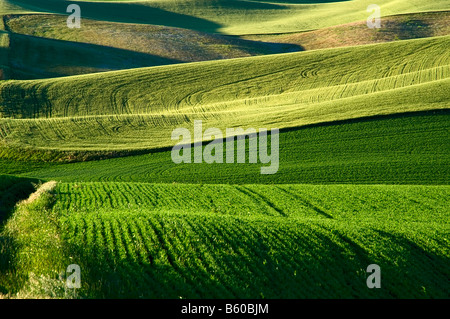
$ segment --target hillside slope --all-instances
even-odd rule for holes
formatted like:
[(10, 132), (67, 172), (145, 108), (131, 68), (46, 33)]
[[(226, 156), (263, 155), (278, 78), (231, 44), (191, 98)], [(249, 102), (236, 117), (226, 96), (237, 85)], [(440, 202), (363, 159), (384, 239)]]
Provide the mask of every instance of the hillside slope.
[(273, 35), (269, 34), (252, 35), (242, 36), (242, 38), (247, 39), (262, 41), (293, 44), (299, 45), (303, 50), (311, 50), (335, 47), (361, 45), (427, 37), (441, 36), (450, 34), (450, 27), (448, 23), (450, 16), (450, 11), (439, 11), (435, 12), (423, 12), (382, 17), (380, 29), (368, 29), (366, 20), (314, 30), (299, 33), (277, 34)]
[(8, 31), (11, 40), (9, 44), (9, 60), (5, 62), (12, 71), (9, 75), (8, 79), (23, 79), (44, 78), (100, 72), (115, 70), (198, 61), (213, 60), (295, 51), (299, 51), (300, 47), (296, 45), (257, 42), (190, 30), (163, 26), (119, 23), (113, 23), (93, 20), (83, 19), (83, 27), (79, 29), (70, 29), (66, 27), (66, 16), (58, 15), (40, 14), (38, 15), (7, 15), (3, 16), (4, 29)]
[[(189, 163), (176, 164), (172, 161), (171, 150), (161, 150), (147, 154), (69, 164), (53, 163), (39, 164), (39, 161), (49, 158), (51, 154), (33, 153), (35, 160), (24, 156), (20, 162), (15, 159), (0, 159), (0, 173), (21, 173), (25, 177), (39, 178), (45, 180), (55, 179), (59, 181), (112, 181), (166, 183), (233, 184), (258, 183), (327, 183), (410, 184), (446, 184), (450, 183), (449, 152), (449, 111), (419, 112), (356, 120), (330, 123), (326, 125), (314, 125), (295, 130), (280, 132), (279, 137), (279, 151), (278, 168), (273, 175), (261, 175), (261, 167), (275, 166), (275, 157), (268, 163), (238, 163), (230, 164), (225, 161), (226, 145), (218, 144), (223, 150), (224, 158), (222, 163)], [(69, 152), (73, 159), (86, 155)], [(271, 138), (267, 148), (272, 151)]]
[[(238, 37), (230, 37), (191, 30), (164, 26), (109, 22), (83, 19), (83, 27), (79, 29), (70, 29), (66, 27), (66, 17), (62, 15), (41, 14), (37, 15), (5, 15), (2, 22), (11, 39), (9, 43), (9, 59), (3, 58), (4, 62), (0, 64), (6, 66), (12, 71), (8, 73), (8, 79), (29, 79), (82, 74), (139, 67), (231, 58), (345, 46), (369, 44), (416, 38), (440, 36), (450, 34), (450, 28), (447, 23), (450, 16), (450, 11), (433, 12), (383, 17), (381, 29), (369, 29), (363, 21), (307, 32), (275, 35), (270, 34)], [(45, 39), (59, 40), (50, 41)]]
[(12, 147), (29, 147), (45, 149), (76, 150), (114, 150), (149, 149), (173, 145), (170, 132), (177, 127), (192, 128), (193, 120), (203, 120), (204, 127), (217, 127), (223, 130), (227, 127), (282, 128), (375, 115), (448, 108), (449, 57), (448, 48), (450, 37), (446, 36), (365, 46), (216, 61), (183, 64), (35, 81), (8, 81), (0, 83), (0, 130), (1, 142)]

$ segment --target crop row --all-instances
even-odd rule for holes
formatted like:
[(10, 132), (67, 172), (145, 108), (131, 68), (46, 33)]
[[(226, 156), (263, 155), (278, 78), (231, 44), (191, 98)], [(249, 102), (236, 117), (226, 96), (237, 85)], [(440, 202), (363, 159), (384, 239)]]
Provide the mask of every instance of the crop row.
[(295, 184), (261, 185), (252, 184), (240, 185), (158, 184), (114, 182), (89, 182), (85, 183), (60, 183), (57, 188), (58, 200), (54, 209), (64, 214), (102, 212), (127, 209), (131, 211), (197, 213), (209, 213), (219, 216), (229, 215), (234, 216), (269, 216), (282, 218), (354, 220), (378, 220), (382, 222), (397, 222), (401, 220), (419, 222), (446, 222), (449, 216), (448, 205), (449, 186), (396, 185), (301, 185)]
[[(13, 81), (1, 84), (2, 117), (29, 118), (47, 117), (140, 114), (168, 114), (183, 112), (187, 113), (192, 112), (192, 106), (222, 105), (221, 109), (234, 109), (233, 105), (241, 106), (247, 100), (269, 96), (273, 101), (267, 106), (290, 104), (294, 101), (305, 102), (330, 100), (387, 90), (448, 78), (450, 62), (447, 53), (447, 37), (442, 37), (395, 43), (390, 43), (374, 46), (338, 49), (217, 61), (103, 73), (79, 77), (30, 81)], [(7, 106), (21, 100), (15, 111)], [(301, 76), (307, 65), (310, 76)], [(245, 74), (239, 71), (243, 69), (248, 70)], [(167, 92), (166, 87), (174, 88)], [(367, 60), (368, 55), (372, 58)]]
[[(323, 220), (312, 223), (292, 219), (287, 220), (271, 217), (249, 218), (207, 214), (156, 213), (116, 210), (102, 213), (73, 213), (60, 218), (66, 246), (71, 247), (72, 260), (80, 264), (84, 272), (86, 295), (99, 297), (208, 298), (292, 298), (311, 297), (320, 298), (341, 297), (436, 297), (446, 295), (448, 287), (445, 266), (448, 260), (439, 238), (446, 235), (445, 226), (416, 224), (413, 228), (410, 222), (387, 224), (348, 222), (343, 223)], [(367, 289), (365, 268), (372, 263), (379, 263), (383, 270), (383, 289), (376, 291)]]
[[(203, 119), (205, 125), (222, 129), (239, 125), (245, 127), (289, 127), (375, 115), (446, 108), (446, 87), (449, 81), (449, 62), (447, 52), (447, 37), (433, 38), (370, 46), (248, 58), (132, 70), (85, 76), (31, 81), (8, 81), (0, 85), (0, 137), (18, 146), (73, 150), (148, 149), (173, 145), (170, 132), (177, 127), (189, 127), (194, 120)], [(243, 68), (251, 73), (242, 73)], [(173, 88), (168, 94), (167, 87)]]

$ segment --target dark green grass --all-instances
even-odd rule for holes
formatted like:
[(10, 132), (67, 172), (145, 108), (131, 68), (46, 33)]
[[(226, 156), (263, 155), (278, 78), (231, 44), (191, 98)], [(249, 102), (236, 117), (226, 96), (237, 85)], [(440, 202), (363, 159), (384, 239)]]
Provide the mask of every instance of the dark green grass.
[(0, 169), (2, 173), (6, 173), (11, 175), (34, 171), (39, 169), (53, 167), (57, 165), (56, 163), (47, 163), (40, 161), (36, 162), (28, 161), (23, 161), (4, 159), (0, 159)]
[(173, 164), (169, 150), (142, 155), (96, 161), (66, 164), (30, 171), (23, 171), (22, 176), (38, 178), (46, 180), (53, 179), (64, 181), (132, 181), (173, 183), (225, 183), (233, 184), (256, 183), (347, 183), (420, 184), (448, 184), (450, 179), (448, 163), (449, 159), (449, 116), (447, 110), (428, 113), (415, 113), (349, 121), (307, 127), (280, 133), (280, 160), (278, 173), (271, 175), (260, 175), (260, 168), (270, 164), (219, 164), (215, 163), (185, 164)]

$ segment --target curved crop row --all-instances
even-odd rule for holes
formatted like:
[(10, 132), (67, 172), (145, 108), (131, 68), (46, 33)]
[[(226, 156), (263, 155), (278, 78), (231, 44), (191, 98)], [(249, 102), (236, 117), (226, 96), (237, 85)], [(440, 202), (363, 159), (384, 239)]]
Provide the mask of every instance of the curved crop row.
[[(243, 127), (288, 128), (317, 123), (344, 120), (377, 115), (448, 108), (449, 59), (447, 54), (448, 36), (369, 46), (210, 62), (160, 67), (39, 81), (8, 81), (0, 84), (0, 136), (5, 147), (14, 147), (27, 153), (23, 148), (65, 151), (84, 151), (99, 152), (145, 150), (172, 146), (171, 133), (177, 127), (191, 128), (193, 121), (201, 119), (204, 127), (217, 127), (221, 129), (238, 126)], [(305, 67), (318, 69), (318, 75), (306, 78), (300, 76)], [(242, 69), (250, 71), (243, 74)]]
[[(211, 104), (227, 101), (230, 105), (235, 100), (241, 100), (321, 88), (344, 85), (356, 85), (354, 93), (350, 95), (370, 93), (370, 88), (376, 85), (376, 90), (393, 89), (408, 85), (447, 78), (450, 61), (447, 54), (448, 36), (375, 45), (276, 55), (155, 67), (45, 80), (27, 81), (9, 81), (0, 85), (0, 111), (2, 117), (19, 118), (38, 118), (106, 115), (143, 114), (156, 114), (175, 115), (179, 113), (189, 113), (191, 107), (196, 105), (206, 107)], [(308, 77), (301, 76), (306, 69), (315, 71)], [(244, 74), (240, 70), (248, 70)]]

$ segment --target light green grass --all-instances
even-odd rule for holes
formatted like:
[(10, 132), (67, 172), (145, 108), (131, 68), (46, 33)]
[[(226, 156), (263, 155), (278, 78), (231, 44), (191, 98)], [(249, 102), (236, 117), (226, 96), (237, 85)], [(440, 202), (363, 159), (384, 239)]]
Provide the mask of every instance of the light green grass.
[(106, 213), (118, 210), (145, 211), (152, 214), (165, 212), (222, 216), (231, 215), (235, 217), (261, 218), (265, 217), (286, 218), (293, 220), (318, 220), (328, 219), (354, 221), (362, 220), (383, 223), (413, 222), (424, 223), (431, 221), (438, 223), (446, 223), (449, 212), (446, 199), (450, 186), (398, 185), (322, 185), (288, 184), (267, 185), (251, 184), (236, 185), (220, 184), (181, 184), (113, 182), (73, 182), (59, 184), (57, 190), (57, 201), (53, 209), (66, 214), (68, 218), (74, 213), (87, 214)]
[(372, 45), (267, 56), (183, 64), (35, 81), (7, 81), (0, 84), (0, 133), (2, 141), (10, 146), (65, 150), (119, 150), (148, 149), (173, 145), (170, 132), (177, 127), (191, 128), (194, 120), (203, 120), (204, 127), (217, 127), (223, 130), (227, 127), (282, 128), (375, 115), (444, 108), (448, 108), (449, 93), (447, 89), (450, 59), (448, 53), (449, 36)]

